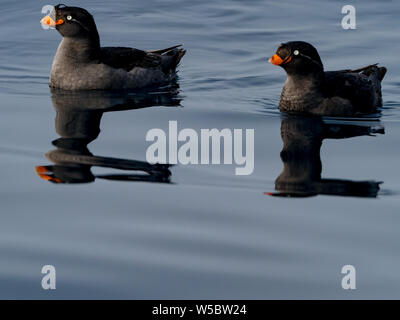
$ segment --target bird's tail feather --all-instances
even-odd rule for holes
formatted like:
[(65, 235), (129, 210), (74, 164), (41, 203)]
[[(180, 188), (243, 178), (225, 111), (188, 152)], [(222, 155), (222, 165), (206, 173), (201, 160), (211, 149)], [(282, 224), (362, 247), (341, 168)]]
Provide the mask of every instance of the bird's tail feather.
[(164, 72), (169, 73), (167, 72), (175, 71), (181, 60), (184, 55), (185, 55), (186, 51), (185, 49), (177, 48), (176, 48), (169, 51), (162, 55), (164, 58), (163, 68)]
[(178, 44), (180, 45), (176, 45), (168, 48), (156, 50), (148, 51), (148, 53), (159, 54), (163, 54), (168, 52), (172, 50), (183, 46), (183, 44)]
[(362, 73), (368, 77), (372, 75), (376, 72), (377, 72), (378, 78), (381, 82), (382, 81), (387, 71), (386, 67), (378, 67), (378, 63), (375, 64), (366, 66), (367, 67), (358, 68), (360, 69), (351, 70), (352, 73)]

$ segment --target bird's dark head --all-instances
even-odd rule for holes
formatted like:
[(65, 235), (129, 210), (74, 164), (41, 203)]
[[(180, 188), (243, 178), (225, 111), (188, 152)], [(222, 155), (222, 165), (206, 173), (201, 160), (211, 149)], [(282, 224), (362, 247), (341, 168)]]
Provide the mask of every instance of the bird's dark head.
[(316, 72), (323, 71), (323, 65), (320, 57), (315, 47), (310, 44), (306, 42), (298, 41), (294, 41), (281, 44), (278, 48), (276, 52), (269, 60), (269, 62), (275, 65), (280, 66), (285, 69), (288, 74), (307, 74)]
[(96, 25), (93, 16), (86, 10), (82, 8), (76, 7), (71, 7), (61, 4), (55, 6), (51, 14), (43, 18), (41, 21), (42, 24), (52, 27), (58, 30), (63, 37), (74, 38), (98, 38), (98, 33)]

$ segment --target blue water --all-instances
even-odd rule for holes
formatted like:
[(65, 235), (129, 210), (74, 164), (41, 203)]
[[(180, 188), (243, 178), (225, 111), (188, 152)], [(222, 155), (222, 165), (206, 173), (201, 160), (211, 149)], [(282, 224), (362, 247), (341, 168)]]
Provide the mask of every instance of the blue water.
[[(240, 1), (226, 0), (204, 1), (85, 1), (84, 5), (95, 17), (103, 45), (157, 49), (183, 43), (188, 51), (180, 66), (178, 94), (169, 98), (168, 88), (160, 89), (158, 103), (141, 105), (140, 97), (130, 96), (134, 105), (118, 111), (109, 109), (128, 97), (88, 96), (69, 97), (52, 95), (48, 86), (50, 67), (61, 36), (55, 31), (44, 31), (39, 24), (44, 1), (19, 2), (2, 0), (0, 26), (0, 220), (0, 298), (106, 298), (169, 299), (196, 298), (207, 299), (400, 298), (400, 210), (400, 147), (400, 82), (398, 17), (400, 10), (399, 1), (352, 1), (357, 11), (357, 30), (342, 30), (341, 25), (343, 1)], [(285, 77), (283, 70), (266, 63), (279, 44), (291, 39), (312, 42), (318, 49), (327, 70), (354, 68), (378, 62), (389, 69), (383, 84), (383, 108), (380, 115), (370, 119), (329, 119), (323, 123), (285, 118), (277, 109), (280, 93)], [(179, 128), (255, 129), (255, 169), (251, 176), (234, 176), (234, 165), (178, 165), (168, 168), (146, 168), (146, 132), (153, 128), (167, 129), (169, 120), (176, 120)], [(283, 171), (281, 126), (300, 137), (309, 136), (323, 146), (291, 164), (312, 171), (321, 162), (323, 183), (303, 183), (301, 192), (274, 184)], [(41, 267), (54, 264), (57, 272), (57, 290), (46, 291), (41, 288)], [(341, 267), (354, 264), (357, 272), (357, 290), (342, 290)], [(52, 183), (41, 178), (34, 169), (38, 166), (51, 166), (59, 180), (78, 183)], [(354, 189), (364, 191), (357, 195), (345, 188), (350, 181), (365, 182)], [(334, 136), (325, 140), (316, 132), (320, 128), (329, 130)], [(289, 193), (292, 197), (269, 197), (266, 193)], [(76, 139), (84, 138), (89, 145), (76, 146)], [(121, 159), (130, 160), (124, 164), (129, 170), (121, 170)], [(352, 136), (338, 138), (343, 129)], [(102, 167), (81, 162), (96, 161)], [(68, 0), (66, 5), (83, 5)]]

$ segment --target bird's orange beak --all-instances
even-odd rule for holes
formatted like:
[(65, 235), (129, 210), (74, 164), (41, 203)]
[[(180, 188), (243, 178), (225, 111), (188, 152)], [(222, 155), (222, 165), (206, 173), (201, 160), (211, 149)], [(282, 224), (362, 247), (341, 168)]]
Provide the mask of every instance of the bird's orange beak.
[(283, 59), (279, 56), (280, 55), (275, 54), (267, 61), (270, 63), (277, 66), (288, 63), (289, 62), (292, 60), (292, 56), (287, 57), (289, 58)]
[(64, 23), (64, 20), (62, 19), (57, 20), (59, 21), (55, 21), (49, 16), (45, 16), (40, 22), (40, 23), (51, 27), (55, 27)]

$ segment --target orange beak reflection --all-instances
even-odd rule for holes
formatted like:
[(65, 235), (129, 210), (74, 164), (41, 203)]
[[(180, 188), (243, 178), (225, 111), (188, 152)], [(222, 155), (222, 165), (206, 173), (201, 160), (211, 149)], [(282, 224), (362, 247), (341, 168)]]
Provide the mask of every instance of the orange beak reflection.
[(53, 20), (50, 16), (45, 16), (40, 22), (41, 24), (46, 25), (51, 27), (55, 27), (64, 23), (64, 21), (63, 19), (59, 19), (57, 22)]
[(37, 174), (41, 174), (49, 172), (49, 168), (48, 168), (45, 166), (37, 166), (36, 165), (35, 170)]
[(268, 60), (268, 61), (274, 65), (278, 66), (284, 64), (288, 63), (292, 60), (292, 56), (290, 56), (287, 58), (283, 60), (279, 55), (275, 54)]
[(46, 174), (49, 173), (49, 168), (45, 166), (38, 166), (34, 168), (39, 177), (47, 181), (49, 181), (55, 183), (62, 183), (62, 180), (51, 175), (52, 174)]

